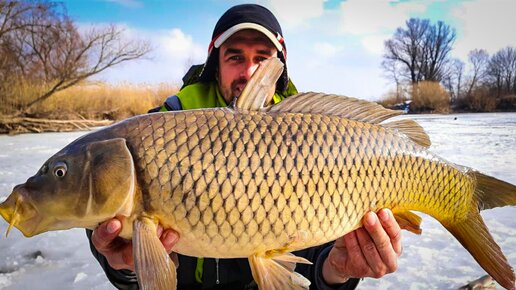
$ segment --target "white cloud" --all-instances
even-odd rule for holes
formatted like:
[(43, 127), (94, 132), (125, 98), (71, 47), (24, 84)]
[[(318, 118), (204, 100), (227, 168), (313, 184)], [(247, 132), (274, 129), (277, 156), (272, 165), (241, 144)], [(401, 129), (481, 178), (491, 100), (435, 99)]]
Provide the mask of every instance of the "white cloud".
[(367, 51), (357, 45), (337, 45), (331, 42), (321, 42), (315, 42), (312, 46), (298, 46), (292, 49), (289, 58), (289, 74), (297, 88), (301, 91), (312, 91), (341, 94), (371, 100), (378, 100), (387, 90), (385, 79), (382, 78), (382, 72), (379, 64), (381, 60), (379, 56), (371, 54)]
[(206, 57), (206, 49), (202, 46), (196, 43), (191, 36), (186, 34), (181, 30), (177, 28), (168, 30), (150, 31), (137, 30), (128, 28), (127, 35), (144, 35), (151, 45), (153, 49), (149, 55), (144, 59), (127, 62), (111, 69), (97, 76), (96, 79), (100, 79), (112, 82), (123, 82), (125, 81), (139, 83), (143, 82), (150, 83), (156, 83), (165, 82), (181, 84), (181, 78), (191, 65), (204, 62)]
[(322, 92), (349, 96), (373, 101), (381, 98), (384, 93), (388, 91), (387, 81), (382, 78), (382, 70), (377, 66), (373, 67), (369, 66), (360, 66), (348, 65), (342, 62), (328, 62), (317, 60), (308, 60), (301, 65), (292, 63), (290, 73), (294, 82), (299, 90), (303, 92), (310, 91)]
[(398, 27), (403, 26), (406, 20), (410, 17), (410, 13), (415, 12), (421, 12), (426, 9), (423, 4), (413, 3), (399, 3), (395, 5), (390, 4), (393, 1), (375, 1), (349, 0), (341, 3), (341, 14), (342, 20), (340, 28), (342, 32), (358, 35), (374, 34), (381, 33), (385, 31), (393, 31)]
[(378, 55), (382, 55), (384, 51), (384, 41), (392, 37), (392, 34), (382, 34), (380, 35), (375, 35), (362, 37), (361, 42), (364, 48), (368, 51), (374, 54)]
[(415, 3), (405, 2), (393, 4), (393, 1), (383, 0), (379, 1), (348, 0), (342, 3), (340, 7), (340, 15), (341, 19), (339, 29), (341, 33), (354, 35), (359, 37), (363, 47), (370, 52), (376, 54), (381, 54), (383, 51), (383, 44), (385, 40), (391, 37), (396, 28), (404, 26), (406, 20), (410, 18), (412, 13), (425, 11), (426, 7), (421, 3)]
[(301, 1), (295, 0), (264, 0), (265, 7), (269, 7), (276, 16), (281, 24), (283, 29), (293, 28), (306, 25), (307, 20), (319, 17), (323, 14), (324, 8), (323, 6), (324, 0), (305, 0)]
[(516, 26), (516, 17), (513, 16), (516, 9), (516, 1), (510, 0), (477, 0), (479, 1), (464, 2), (459, 6), (455, 8), (451, 12), (459, 26), (457, 38), (453, 54), (461, 59), (466, 60), (467, 54), (474, 49), (486, 49), (491, 55), (499, 50), (507, 46), (516, 46), (516, 34), (514, 30)]
[(176, 28), (165, 32), (161, 35), (157, 37), (158, 42), (161, 46), (160, 51), (166, 57), (175, 59), (183, 57), (189, 55), (193, 57), (197, 57), (203, 54), (204, 50), (200, 46), (195, 44), (191, 36), (187, 35), (180, 29)]
[(332, 58), (333, 57), (338, 53), (339, 49), (339, 48), (332, 44), (327, 42), (318, 42), (314, 44), (314, 49), (317, 56), (321, 58), (328, 59)]

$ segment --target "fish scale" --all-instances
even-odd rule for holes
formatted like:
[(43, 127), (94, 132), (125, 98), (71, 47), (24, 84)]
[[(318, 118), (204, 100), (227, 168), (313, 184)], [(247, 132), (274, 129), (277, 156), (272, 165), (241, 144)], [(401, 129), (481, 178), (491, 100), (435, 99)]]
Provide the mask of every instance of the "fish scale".
[[(449, 175), (452, 186), (461, 182), (452, 173), (458, 169), (440, 164), (446, 170), (437, 174), (432, 168), (427, 172), (419, 168), (424, 162), (429, 166), (435, 158), (414, 144), (381, 127), (330, 116), (302, 114), (268, 114), (260, 113), (238, 114), (226, 108), (185, 113), (160, 114), (140, 120), (136, 118), (123, 126), (123, 134), (135, 156), (137, 171), (141, 177), (142, 199), (148, 201), (142, 210), (149, 214), (158, 216), (163, 225), (177, 230), (181, 237), (177, 247), (178, 252), (194, 256), (229, 258), (250, 256), (259, 249), (282, 248), (302, 236), (302, 242), (297, 241), (294, 250), (316, 245), (331, 240), (359, 226), (361, 217), (369, 210), (376, 210), (390, 204), (396, 205), (393, 209), (417, 208), (429, 213), (441, 213), (459, 209), (460, 201), (448, 200), (440, 189), (452, 190), (445, 177)], [(431, 208), (423, 208), (417, 204), (422, 201)]]

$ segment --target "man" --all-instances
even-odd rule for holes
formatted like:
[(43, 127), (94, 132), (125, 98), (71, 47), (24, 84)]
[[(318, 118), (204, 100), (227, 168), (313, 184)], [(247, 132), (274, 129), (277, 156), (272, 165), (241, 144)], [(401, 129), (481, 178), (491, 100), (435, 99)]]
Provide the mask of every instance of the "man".
[[(279, 24), (273, 14), (265, 8), (257, 5), (238, 5), (228, 10), (217, 23), (214, 30), (207, 60), (201, 71), (193, 71), (189, 78), (184, 79), (185, 85), (176, 96), (170, 97), (158, 111), (227, 106), (235, 97), (239, 96), (261, 61), (274, 56), (278, 57), (285, 65), (284, 71), (277, 83), (273, 102), (277, 103), (290, 95), (298, 92), (289, 80), (286, 65), (286, 47)], [(298, 265), (296, 271), (311, 280), (311, 289), (354, 289), (362, 277), (380, 277), (395, 270), (397, 266), (397, 259), (401, 253), (400, 228), (389, 210), (382, 210), (377, 213), (368, 213), (364, 218), (364, 227), (348, 234), (331, 243), (296, 252), (296, 256), (301, 256), (313, 262), (313, 265)], [(257, 285), (253, 282), (247, 259), (208, 259), (187, 257), (179, 255), (178, 284), (180, 289), (253, 289)], [(113, 219), (100, 225), (93, 233), (89, 232), (93, 252), (101, 264), (111, 282), (120, 289), (138, 289), (132, 258), (132, 245), (130, 241), (123, 240), (117, 236), (121, 229), (120, 220)], [(170, 253), (180, 237), (170, 229), (159, 229), (158, 233), (165, 249)]]

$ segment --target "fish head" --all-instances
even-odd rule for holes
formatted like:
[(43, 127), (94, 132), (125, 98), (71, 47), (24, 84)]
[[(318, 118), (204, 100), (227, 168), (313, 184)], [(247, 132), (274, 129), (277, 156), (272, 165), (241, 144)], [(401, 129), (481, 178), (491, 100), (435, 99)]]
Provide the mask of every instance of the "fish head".
[(93, 229), (101, 222), (118, 215), (129, 216), (133, 208), (133, 198), (135, 187), (135, 177), (133, 160), (129, 150), (126, 145), (125, 139), (117, 138), (107, 140), (90, 142), (86, 141), (72, 143), (46, 161), (36, 174), (28, 179), (25, 183), (15, 186), (11, 194), (0, 206), (0, 214), (10, 225), (8, 231), (14, 226), (20, 230), (25, 236), (29, 237), (48, 231), (81, 227)]

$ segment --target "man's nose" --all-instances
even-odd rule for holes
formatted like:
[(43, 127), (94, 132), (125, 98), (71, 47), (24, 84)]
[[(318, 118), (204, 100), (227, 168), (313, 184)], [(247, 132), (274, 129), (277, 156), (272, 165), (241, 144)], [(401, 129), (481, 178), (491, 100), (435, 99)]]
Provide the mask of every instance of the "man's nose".
[(249, 80), (256, 70), (258, 68), (259, 64), (252, 61), (247, 61), (244, 63), (244, 67), (242, 71), (242, 77), (243, 77), (248, 80)]

